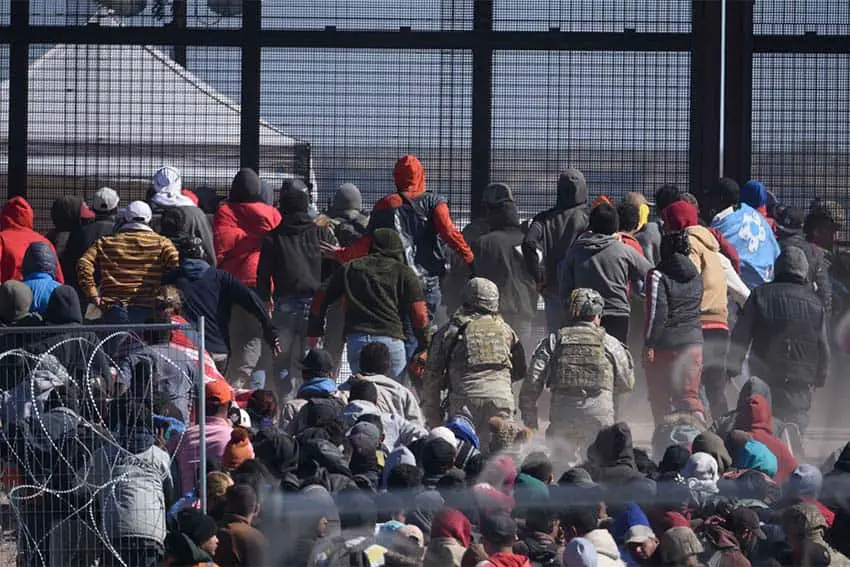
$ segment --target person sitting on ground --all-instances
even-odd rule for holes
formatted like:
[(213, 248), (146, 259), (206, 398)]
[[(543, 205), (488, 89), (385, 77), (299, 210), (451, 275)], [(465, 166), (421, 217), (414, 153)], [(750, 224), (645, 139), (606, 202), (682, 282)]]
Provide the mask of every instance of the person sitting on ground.
[(517, 536), (518, 528), (516, 522), (509, 516), (505, 514), (492, 514), (483, 516), (481, 524), (482, 541), (488, 557), (487, 561), (478, 564), (478, 567), (503, 567), (507, 565), (521, 567), (532, 567), (528, 557), (514, 553), (513, 548)]
[(215, 561), (222, 567), (250, 567), (266, 565), (268, 542), (264, 534), (252, 526), (254, 519), (259, 515), (260, 506), (257, 494), (251, 486), (243, 484), (236, 484), (228, 489), (225, 498), (224, 515), (218, 531), (219, 544), (215, 556)]
[(376, 404), (381, 411), (400, 417), (412, 423), (424, 426), (424, 420), (419, 402), (411, 390), (390, 377), (392, 370), (389, 349), (385, 344), (378, 342), (367, 343), (361, 352), (360, 357), (360, 373), (353, 375), (344, 383), (339, 388), (344, 391), (351, 390), (355, 382), (360, 381), (372, 382), (377, 387), (378, 397)]
[(401, 444), (407, 446), (416, 440), (428, 436), (428, 430), (422, 425), (412, 422), (392, 413), (382, 411), (377, 405), (378, 397), (378, 390), (374, 383), (361, 381), (353, 384), (349, 394), (348, 404), (343, 408), (342, 416), (346, 426), (350, 428), (358, 421), (367, 417), (382, 429), (384, 437), (384, 444), (390, 450)]
[(33, 242), (28, 248), (24, 256), (22, 265), (23, 281), (33, 290), (33, 302), (31, 307), (32, 311), (42, 314), (46, 312), (52, 291), (62, 284), (55, 280), (57, 269), (57, 259), (50, 246), (42, 242)]
[(704, 548), (698, 537), (690, 527), (674, 527), (667, 531), (662, 535), (659, 548), (662, 560), (664, 565), (669, 565), (678, 567), (699, 566), (698, 556), (704, 552)]
[(311, 348), (301, 362), (302, 373), (301, 378), (303, 383), (298, 389), (294, 398), (284, 403), (282, 408), (279, 427), (285, 432), (293, 435), (304, 428), (305, 415), (303, 410), (311, 399), (329, 399), (334, 401), (331, 406), (339, 410), (344, 406), (344, 397), (338, 390), (334, 377), (334, 366), (332, 358), (325, 350), (318, 348)]
[(216, 533), (217, 528), (215, 519), (197, 509), (191, 508), (179, 512), (170, 522), (165, 542), (165, 561), (161, 567), (196, 567), (200, 565), (211, 566), (219, 543)]
[[(10, 199), (5, 203), (0, 211), (0, 283), (11, 279), (18, 280), (22, 279), (22, 271), (23, 259), (28, 248), (34, 242), (42, 242), (49, 246), (55, 256), (56, 250), (53, 244), (46, 238), (34, 230), (34, 212), (28, 201), (19, 195)], [(56, 280), (60, 283), (65, 283), (61, 265), (57, 269)]]
[(786, 509), (782, 514), (781, 521), (787, 540), (791, 547), (791, 556), (786, 564), (805, 565), (802, 560), (809, 548), (816, 545), (824, 547), (829, 555), (829, 561), (823, 565), (850, 565), (850, 559), (829, 545), (824, 538), (824, 534), (827, 529), (826, 521), (815, 505), (804, 503), (800, 503)]

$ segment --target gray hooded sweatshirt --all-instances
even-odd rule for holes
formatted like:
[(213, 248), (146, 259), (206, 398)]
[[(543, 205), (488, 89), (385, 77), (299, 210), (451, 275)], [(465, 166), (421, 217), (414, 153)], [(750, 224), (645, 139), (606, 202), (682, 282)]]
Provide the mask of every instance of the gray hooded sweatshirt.
[(567, 253), (562, 264), (560, 274), (560, 297), (566, 301), (575, 288), (589, 288), (598, 291), (605, 301), (603, 316), (613, 316), (628, 317), (630, 313), (629, 291), (631, 282), (633, 291), (638, 291), (652, 266), (649, 261), (632, 248), (622, 243), (616, 236), (588, 232), (579, 237)]

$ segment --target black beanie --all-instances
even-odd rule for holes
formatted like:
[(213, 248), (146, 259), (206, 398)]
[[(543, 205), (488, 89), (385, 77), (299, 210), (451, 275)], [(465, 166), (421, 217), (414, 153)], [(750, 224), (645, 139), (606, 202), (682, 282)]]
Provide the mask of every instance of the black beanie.
[(241, 168), (232, 181), (229, 197), (229, 200), (233, 202), (258, 202), (262, 200), (261, 182), (256, 172), (250, 168)]
[(309, 196), (304, 192), (297, 190), (289, 190), (281, 193), (279, 207), (280, 212), (284, 215), (298, 213), (304, 213), (308, 212), (309, 206)]
[(217, 526), (215, 520), (210, 516), (197, 509), (191, 508), (182, 511), (177, 514), (175, 518), (175, 530), (189, 537), (196, 545), (200, 546), (211, 539), (217, 533)]
[(448, 441), (438, 438), (434, 438), (427, 441), (422, 449), (421, 460), (422, 467), (425, 475), (430, 476), (443, 473), (450, 469), (454, 464), (455, 458), (455, 449)]

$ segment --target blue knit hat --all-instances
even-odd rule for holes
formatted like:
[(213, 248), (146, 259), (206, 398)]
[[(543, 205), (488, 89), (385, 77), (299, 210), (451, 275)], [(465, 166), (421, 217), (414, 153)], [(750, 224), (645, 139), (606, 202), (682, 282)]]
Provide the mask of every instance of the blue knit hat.
[(763, 182), (756, 180), (750, 180), (741, 188), (740, 195), (740, 201), (747, 204), (756, 209), (767, 204), (768, 199), (768, 195), (766, 187)]
[(739, 469), (747, 469), (756, 470), (765, 474), (772, 478), (776, 475), (778, 468), (778, 462), (776, 456), (770, 451), (766, 445), (758, 441), (752, 440), (748, 440), (735, 457), (733, 465)]

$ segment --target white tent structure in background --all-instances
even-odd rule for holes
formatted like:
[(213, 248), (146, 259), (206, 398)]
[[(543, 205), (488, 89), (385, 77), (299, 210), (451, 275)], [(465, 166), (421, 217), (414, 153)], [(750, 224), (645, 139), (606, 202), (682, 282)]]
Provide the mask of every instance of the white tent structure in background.
[[(74, 192), (90, 195), (98, 186), (109, 185), (119, 190), (126, 199), (142, 197), (155, 170), (166, 163), (181, 169), (186, 187), (210, 185), (224, 194), (240, 164), (240, 107), (153, 47), (116, 45), (56, 45), (30, 65), (29, 85), (28, 155), (29, 197), (36, 201)], [(278, 188), (282, 179), (296, 174), (296, 155), (301, 151), (301, 166), (313, 181), (309, 163), (309, 145), (285, 134), (266, 122), (260, 122), (261, 176)], [(5, 182), (9, 136), (8, 113), (2, 112), (0, 120), (0, 177)], [(0, 108), (9, 108), (9, 80), (0, 84)], [(219, 64), (232, 65), (228, 58)]]

